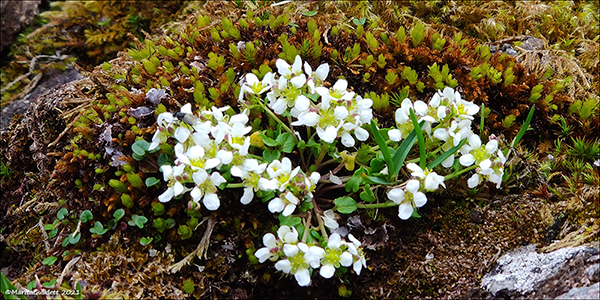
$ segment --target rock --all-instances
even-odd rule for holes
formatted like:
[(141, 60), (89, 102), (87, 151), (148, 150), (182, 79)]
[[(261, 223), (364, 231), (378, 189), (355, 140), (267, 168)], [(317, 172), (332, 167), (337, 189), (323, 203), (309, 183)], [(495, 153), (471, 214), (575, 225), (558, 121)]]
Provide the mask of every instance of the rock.
[(596, 283), (590, 286), (579, 288), (573, 288), (568, 292), (555, 298), (556, 299), (600, 299), (600, 283)]
[(39, 6), (42, 1), (38, 0), (19, 1), (13, 0), (0, 0), (0, 12), (2, 16), (0, 23), (1, 27), (0, 52), (3, 52), (13, 43), (14, 39), (19, 32), (26, 27), (29, 26), (34, 17), (39, 13)]
[(53, 91), (53, 89), (69, 82), (83, 78), (82, 76), (76, 68), (70, 67), (63, 71), (61, 71), (54, 69), (47, 71), (33, 90), (22, 98), (14, 101), (2, 109), (0, 113), (0, 130), (6, 129), (10, 123), (14, 115), (19, 114), (24, 114), (35, 99), (48, 93)]
[[(551, 299), (557, 297), (565, 297), (570, 293), (576, 293), (580, 296), (589, 293), (594, 289), (589, 285), (600, 280), (600, 251), (599, 246), (584, 246), (563, 248), (549, 253), (537, 253), (535, 245), (529, 245), (517, 249), (501, 257), (492, 271), (484, 276), (481, 283), (482, 294), (488, 294), (493, 298), (500, 297), (506, 299)], [(596, 296), (599, 290), (596, 286)], [(588, 287), (577, 290), (581, 287)]]

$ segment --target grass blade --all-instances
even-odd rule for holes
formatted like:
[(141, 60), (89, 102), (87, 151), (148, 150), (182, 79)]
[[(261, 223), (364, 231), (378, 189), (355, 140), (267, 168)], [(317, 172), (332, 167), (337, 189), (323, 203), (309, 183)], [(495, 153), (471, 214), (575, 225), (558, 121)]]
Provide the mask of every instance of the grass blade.
[(415, 130), (419, 144), (420, 156), (420, 166), (423, 170), (426, 166), (426, 150), (423, 135), (421, 130), (421, 126), (420, 126), (413, 109), (411, 107), (410, 112), (411, 120), (412, 120)]
[(431, 170), (438, 165), (448, 158), (449, 156), (453, 154), (459, 149), (466, 143), (467, 139), (463, 139), (458, 145), (449, 149), (449, 150), (445, 152), (433, 161), (426, 167), (430, 170)]
[(524, 135), (526, 131), (528, 128), (533, 116), (535, 108), (535, 105), (533, 105), (529, 112), (525, 122), (524, 123), (522, 127), (519, 131), (517, 135), (515, 137), (511, 145), (513, 147), (515, 147), (519, 142)]
[[(400, 145), (395, 153), (393, 157), (393, 164), (395, 168), (391, 170), (390, 176), (390, 180), (395, 178), (399, 172), (402, 167), (405, 160), (408, 154), (416, 141), (417, 136), (414, 129), (404, 140)], [(424, 124), (424, 120), (418, 125), (422, 126)]]
[(388, 166), (388, 170), (393, 169), (394, 169), (394, 167), (391, 155), (388, 147), (385, 141), (376, 126), (374, 121), (372, 119), (371, 122), (371, 131), (373, 136), (375, 140), (379, 146), (383, 156)]

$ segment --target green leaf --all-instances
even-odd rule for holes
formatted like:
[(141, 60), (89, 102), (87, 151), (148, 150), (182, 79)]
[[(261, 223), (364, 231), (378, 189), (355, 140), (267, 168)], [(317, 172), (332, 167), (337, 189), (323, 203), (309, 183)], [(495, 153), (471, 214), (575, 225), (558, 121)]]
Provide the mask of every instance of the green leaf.
[(147, 141), (143, 140), (137, 140), (132, 146), (132, 151), (140, 156), (144, 156), (145, 154), (148, 150), (149, 144)]
[(305, 11), (300, 14), (310, 17), (315, 16), (317, 13), (317, 11)]
[(282, 215), (284, 214), (279, 214), (278, 218), (280, 223), (280, 226), (286, 225), (290, 227), (294, 227), (302, 223), (302, 222), (301, 218), (292, 216), (292, 215), (286, 217)]
[(50, 256), (48, 257), (42, 261), (43, 266), (44, 265), (48, 265), (49, 266), (53, 264), (57, 261), (58, 258), (55, 256)]
[(270, 147), (275, 147), (280, 145), (280, 143), (273, 139), (269, 137), (262, 133), (260, 133), (259, 137), (261, 137), (263, 141), (264, 144)]
[(535, 109), (535, 105), (533, 105), (529, 112), (525, 122), (515, 137), (512, 143), (511, 144), (512, 147), (515, 147), (519, 142), (525, 133), (529, 126), (533, 117), (533, 116)]
[(147, 179), (146, 177), (145, 184), (148, 188), (149, 187), (153, 186), (161, 182), (160, 181), (160, 180), (154, 177), (148, 177)]
[(416, 132), (419, 144), (420, 156), (420, 166), (423, 170), (424, 169), (426, 165), (426, 150), (422, 131), (413, 109), (411, 107), (410, 112), (411, 119), (413, 123), (415, 132)]
[(433, 161), (426, 167), (430, 170), (431, 170), (439, 164), (441, 163), (457, 151), (466, 143), (467, 139), (463, 139), (457, 146), (451, 148), (447, 151), (445, 152)]
[(116, 222), (118, 221), (125, 215), (125, 211), (121, 208), (117, 210), (113, 213), (114, 221)]
[(90, 228), (90, 232), (97, 235), (102, 235), (108, 231), (108, 228), (104, 228), (102, 224), (98, 221), (96, 221), (93, 228)]
[(281, 146), (282, 144), (282, 152), (287, 153), (291, 153), (295, 147), (296, 146), (296, 142), (294, 136), (293, 136), (289, 133), (286, 132), (277, 137), (277, 141)]
[(337, 198), (334, 200), (335, 206), (338, 212), (345, 214), (349, 214), (353, 212), (357, 209), (357, 205), (354, 199), (350, 197), (339, 197), (341, 198)]
[(272, 151), (266, 149), (264, 150), (263, 151), (263, 158), (264, 158), (270, 163), (276, 159), (279, 159), (281, 155), (281, 153), (279, 150), (275, 149)]
[(138, 175), (134, 173), (127, 173), (126, 176), (128, 181), (133, 187), (140, 188), (142, 187), (144, 183), (143, 182), (139, 175)]
[(68, 210), (65, 208), (61, 208), (57, 213), (57, 217), (59, 220), (63, 220), (68, 213)]
[(72, 234), (68, 235), (68, 243), (73, 244), (77, 244), (79, 241), (81, 237), (81, 233), (77, 233), (77, 235), (73, 236)]
[(56, 283), (56, 279), (53, 279), (48, 282), (42, 283), (42, 286), (46, 288), (52, 288)]
[(377, 158), (373, 158), (370, 163), (371, 171), (370, 169), (370, 174), (379, 172), (384, 169), (385, 165), (385, 162), (382, 160)]
[(346, 192), (358, 192), (358, 191), (360, 187), (360, 177), (353, 176), (346, 182), (345, 187)]
[(385, 141), (376, 126), (374, 121), (372, 119), (371, 121), (371, 131), (374, 138), (380, 148), (380, 150), (388, 166), (388, 170), (393, 169), (394, 169), (394, 167), (391, 155), (388, 147)]
[[(4, 296), (6, 300), (16, 300), (18, 299), (25, 300), (27, 299), (5, 276), (4, 274), (0, 272), (0, 283), (1, 291)], [(11, 291), (12, 292), (7, 292), (7, 291)]]
[(191, 294), (193, 293), (195, 289), (195, 285), (193, 281), (190, 279), (183, 281), (183, 289), (187, 294)]
[(140, 239), (140, 244), (143, 246), (145, 246), (149, 244), (153, 241), (153, 238), (151, 237), (145, 238), (147, 237), (143, 237), (141, 238)]
[(123, 193), (127, 193), (128, 192), (127, 185), (124, 183), (116, 179), (110, 179), (109, 181), (109, 185), (114, 188), (117, 192)]
[[(417, 138), (416, 134), (416, 130), (413, 130), (404, 140), (400, 145), (396, 151), (393, 158), (393, 164), (394, 168), (392, 169), (388, 168), (388, 171), (392, 170), (391, 171), (388, 178), (392, 180), (394, 179), (401, 169), (408, 154), (412, 148)], [(424, 124), (424, 120), (420, 124)]]
[(137, 225), (140, 229), (144, 227), (144, 224), (149, 220), (144, 216), (137, 216), (139, 217), (135, 218), (135, 225)]
[(157, 161), (157, 163), (159, 167), (165, 165), (170, 165), (170, 162), (168, 157), (167, 154), (163, 153), (161, 153), (158, 158)]
[(370, 184), (371, 184), (392, 185), (393, 183), (379, 177), (367, 175), (363, 173), (362, 175), (361, 173), (361, 178), (366, 182)]
[(370, 185), (368, 184), (364, 186), (364, 189), (360, 194), (361, 201), (362, 200), (366, 202), (372, 202), (376, 200), (375, 196), (370, 188)]
[(90, 210), (85, 210), (81, 213), (80, 218), (81, 222), (84, 223), (93, 219), (93, 216)]

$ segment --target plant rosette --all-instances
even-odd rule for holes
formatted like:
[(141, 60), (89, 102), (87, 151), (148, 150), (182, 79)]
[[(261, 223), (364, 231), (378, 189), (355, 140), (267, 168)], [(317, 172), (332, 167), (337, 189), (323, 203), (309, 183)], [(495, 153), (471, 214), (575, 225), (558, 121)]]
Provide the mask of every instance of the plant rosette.
[[(336, 213), (351, 214), (360, 209), (398, 207), (398, 217), (405, 220), (418, 215), (417, 209), (427, 203), (427, 193), (436, 191), (448, 181), (473, 170), (473, 174), (468, 180), (469, 189), (488, 181), (499, 187), (504, 173), (505, 155), (495, 137), (485, 137), (487, 144), (471, 130), (472, 121), (481, 107), (462, 99), (459, 92), (449, 87), (437, 91), (428, 102), (405, 99), (395, 113), (395, 127), (379, 129), (373, 119), (371, 99), (362, 97), (349, 89), (346, 79), (338, 79), (333, 85), (325, 84), (330, 68), (326, 63), (314, 69), (297, 55), (291, 65), (282, 59), (276, 61), (277, 73), (267, 72), (262, 79), (251, 73), (242, 76), (238, 100), (242, 112), (236, 113), (229, 107), (192, 109), (192, 104), (185, 104), (177, 113), (163, 112), (157, 118), (158, 128), (148, 148), (149, 152), (166, 143), (173, 145), (174, 155), (171, 162), (160, 167), (167, 189), (157, 198), (163, 203), (181, 199), (189, 193), (188, 208), (198, 210), (203, 206), (212, 212), (220, 207), (219, 189), (243, 188), (241, 203), (247, 205), (257, 197), (268, 203), (267, 210), (284, 217), (297, 216), (304, 220), (294, 227), (281, 223), (276, 236), (267, 232), (263, 237), (264, 247), (254, 252), (259, 262), (273, 261), (277, 270), (295, 277), (299, 285), (306, 286), (311, 283), (312, 270), (319, 269), (321, 277), (330, 278), (336, 274), (336, 269), (350, 267), (358, 275), (366, 265), (366, 258), (360, 242), (352, 235), (342, 236), (332, 231), (339, 226)], [(278, 128), (256, 130), (246, 124), (261, 114), (266, 114)], [(353, 171), (356, 157), (372, 157), (347, 176), (335, 174)], [(323, 198), (323, 192), (332, 189), (340, 191), (340, 196), (333, 201)], [(376, 144), (356, 148), (357, 141), (366, 143), (371, 136)], [(399, 171), (405, 165), (411, 176), (406, 179)], [(416, 143), (418, 148), (417, 155), (409, 156)], [(359, 202), (354, 198), (363, 189)], [(373, 193), (378, 188), (386, 193)]]

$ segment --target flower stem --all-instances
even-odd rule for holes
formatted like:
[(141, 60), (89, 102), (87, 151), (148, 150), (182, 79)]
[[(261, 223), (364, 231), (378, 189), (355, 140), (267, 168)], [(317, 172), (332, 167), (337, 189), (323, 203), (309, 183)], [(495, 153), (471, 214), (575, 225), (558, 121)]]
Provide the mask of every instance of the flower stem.
[(229, 183), (224, 187), (227, 188), (240, 188), (244, 187), (243, 183)]
[(400, 205), (396, 203), (391, 201), (387, 201), (389, 202), (381, 203), (377, 203), (369, 204), (361, 203), (357, 204), (357, 208), (361, 208), (365, 209), (370, 208), (384, 208), (397, 206)]
[(315, 162), (315, 166), (316, 170), (319, 170), (322, 161), (325, 156), (326, 152), (327, 154), (328, 147), (324, 146), (323, 146), (316, 161)]
[(445, 181), (457, 177), (462, 174), (471, 170), (475, 169), (477, 166), (478, 165), (474, 165), (472, 166), (471, 166), (458, 172), (451, 174), (445, 176), (444, 179)]

